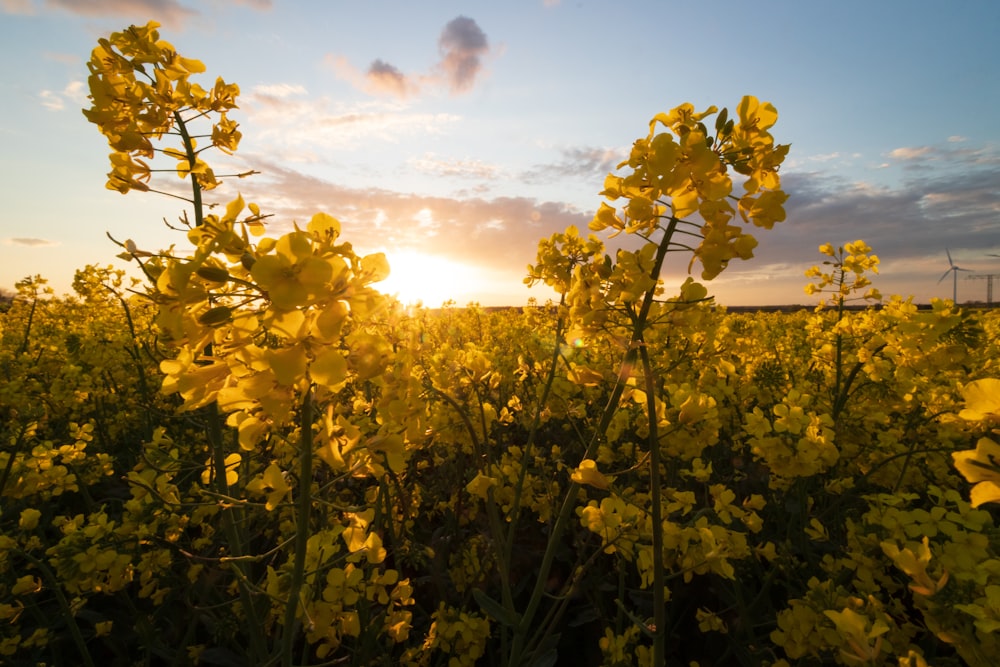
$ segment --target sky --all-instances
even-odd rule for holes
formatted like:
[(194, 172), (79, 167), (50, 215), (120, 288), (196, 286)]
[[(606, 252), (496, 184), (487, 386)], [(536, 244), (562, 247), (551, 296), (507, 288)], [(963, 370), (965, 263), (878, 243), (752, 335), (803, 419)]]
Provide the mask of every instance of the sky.
[[(70, 292), (74, 272), (90, 264), (125, 267), (108, 235), (151, 251), (184, 241), (166, 225), (182, 215), (184, 202), (148, 192), (123, 195), (105, 188), (109, 149), (103, 136), (80, 112), (87, 106), (87, 59), (100, 36), (151, 20), (161, 23), (160, 37), (208, 68), (194, 79), (208, 88), (218, 76), (241, 87), (235, 119), (244, 135), (233, 167), (260, 171), (257, 177), (229, 181), (211, 194), (222, 203), (240, 194), (272, 215), (270, 233), (282, 234), (321, 210), (341, 220), (344, 236), (360, 253), (386, 252), (393, 270), (383, 289), (409, 302), (519, 306), (553, 297), (550, 290), (521, 283), (542, 239), (573, 224), (583, 231), (602, 201), (603, 182), (655, 116), (685, 102), (734, 110), (744, 94), (772, 103), (780, 113), (772, 135), (792, 148), (781, 172), (788, 219), (771, 230), (758, 230), (754, 259), (734, 262), (707, 287), (719, 303), (735, 306), (816, 303), (804, 290), (806, 269), (823, 260), (816, 247), (865, 239), (882, 261), (875, 287), (925, 303), (935, 297), (984, 302), (991, 282), (999, 302), (1000, 248), (1000, 3), (995, 0), (840, 0), (836, 2), (621, 0), (394, 1), (364, 0), (0, 0), (0, 289), (12, 290), (17, 281), (40, 273), (59, 294)], [(669, 294), (687, 277), (688, 258), (679, 255), (662, 273)]]

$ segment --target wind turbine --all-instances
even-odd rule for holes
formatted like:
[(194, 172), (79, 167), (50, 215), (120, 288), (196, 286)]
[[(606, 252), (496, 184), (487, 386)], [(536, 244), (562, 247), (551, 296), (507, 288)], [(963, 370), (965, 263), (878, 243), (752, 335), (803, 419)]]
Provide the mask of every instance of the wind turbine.
[(950, 255), (950, 251), (946, 247), (946, 252), (950, 267), (942, 276), (937, 283), (939, 284), (947, 277), (950, 272), (953, 276), (953, 303), (957, 305), (957, 275), (959, 271), (971, 272), (971, 270), (962, 268), (955, 265)]

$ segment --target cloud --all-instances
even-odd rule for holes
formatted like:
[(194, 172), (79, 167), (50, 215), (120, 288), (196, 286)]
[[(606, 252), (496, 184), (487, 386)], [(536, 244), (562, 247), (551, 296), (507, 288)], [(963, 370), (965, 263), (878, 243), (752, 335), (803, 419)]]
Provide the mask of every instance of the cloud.
[[(1000, 251), (1000, 190), (1000, 165), (990, 160), (991, 150), (947, 151), (932, 147), (922, 159), (936, 158), (933, 169), (904, 169), (902, 182), (891, 187), (853, 181), (823, 171), (790, 171), (783, 174), (783, 186), (790, 195), (786, 221), (769, 230), (750, 229), (760, 243), (751, 262), (736, 261), (710, 288), (723, 304), (814, 303), (802, 292), (805, 269), (823, 260), (815, 248), (821, 243), (841, 244), (864, 238), (882, 259), (882, 269), (874, 284), (888, 294), (915, 294), (922, 303), (932, 296), (950, 297), (952, 292), (936, 282), (948, 264), (943, 250), (948, 247), (960, 266), (980, 271), (996, 265), (986, 254)], [(585, 231), (593, 213), (564, 202), (522, 196), (492, 197), (474, 192), (449, 196), (435, 196), (376, 187), (347, 187), (279, 164), (272, 157), (251, 159), (251, 167), (263, 173), (256, 183), (240, 182), (245, 197), (274, 213), (272, 233), (285, 233), (293, 220), (302, 223), (321, 210), (342, 220), (345, 239), (363, 252), (402, 249), (448, 257), (495, 272), (515, 295), (527, 264), (534, 262), (538, 241), (572, 224)], [(484, 179), (503, 177), (502, 167), (473, 161), (452, 160), (430, 153), (408, 163), (424, 171), (455, 178)], [(544, 169), (534, 168), (530, 173), (602, 172), (616, 156), (602, 148), (580, 147), (563, 149), (561, 158)], [(688, 258), (672, 257), (665, 272), (670, 290), (687, 275)], [(960, 298), (980, 297), (978, 287), (959, 286)]]
[(298, 95), (303, 95), (307, 94), (306, 88), (298, 84), (282, 83), (274, 84), (260, 84), (253, 87), (251, 92), (259, 97), (266, 97), (282, 99)]
[(627, 157), (627, 151), (588, 147), (560, 148), (562, 159), (555, 162), (537, 165), (519, 175), (522, 181), (531, 184), (549, 183), (562, 178), (571, 178), (602, 183), (607, 173), (615, 171), (617, 165)]
[(30, 0), (0, 0), (0, 8), (5, 14), (26, 15), (30, 15), (34, 14), (34, 8)]
[(485, 34), (473, 19), (460, 15), (446, 25), (439, 39), (439, 48), (442, 54), (442, 59), (438, 66), (445, 76), (446, 81), (452, 93), (467, 92), (473, 85), (482, 68), (482, 59), (489, 51), (488, 41)]
[(263, 145), (279, 159), (300, 162), (316, 162), (331, 149), (344, 150), (358, 148), (373, 140), (392, 143), (414, 135), (440, 135), (460, 117), (445, 113), (412, 113), (396, 103), (373, 102), (349, 106), (335, 102), (326, 97), (314, 98), (305, 97), (305, 88), (290, 84), (273, 84), (254, 88), (242, 99), (241, 109), (247, 116), (243, 132), (252, 137), (255, 145)]
[(69, 66), (74, 67), (78, 67), (82, 60), (79, 54), (65, 53), (47, 51), (42, 53), (43, 58)]
[(324, 59), (325, 63), (333, 70), (337, 77), (348, 82), (351, 86), (373, 96), (393, 96), (401, 99), (420, 93), (420, 82), (415, 78), (407, 76), (396, 67), (380, 59), (373, 61), (365, 72), (360, 71), (344, 57), (327, 54)]
[(58, 111), (63, 109), (65, 105), (63, 99), (59, 94), (49, 90), (42, 90), (39, 94), (39, 96), (42, 106), (52, 111)]
[[(859, 239), (867, 240), (881, 260), (880, 274), (871, 278), (883, 294), (914, 295), (918, 303), (927, 303), (931, 297), (952, 298), (951, 282), (937, 283), (947, 267), (946, 247), (960, 266), (979, 272), (998, 273), (997, 260), (986, 255), (1000, 252), (1000, 200), (1000, 168), (997, 152), (989, 146), (966, 150), (927, 146), (926, 150), (904, 151), (898, 154), (906, 157), (899, 182), (891, 187), (850, 180), (827, 171), (791, 170), (782, 173), (782, 186), (790, 197), (786, 205), (787, 219), (772, 230), (747, 229), (760, 242), (749, 262), (736, 261), (708, 288), (723, 303), (743, 305), (806, 304), (817, 302), (803, 293), (805, 269), (824, 260), (817, 251), (818, 244), (829, 242), (836, 246)], [(984, 298), (985, 285), (961, 282), (958, 288), (959, 301)], [(668, 271), (679, 271), (675, 265), (668, 265)]]
[(931, 152), (931, 148), (927, 146), (920, 147), (903, 147), (891, 150), (888, 156), (894, 159), (902, 161), (907, 161), (916, 160), (926, 156)]
[(473, 19), (464, 16), (460, 16), (447, 23), (439, 38), (439, 48), (441, 59), (425, 73), (408, 74), (384, 59), (376, 57), (364, 72), (342, 56), (327, 54), (323, 60), (339, 78), (346, 81), (355, 88), (374, 96), (391, 96), (402, 99), (419, 95), (424, 88), (443, 86), (453, 94), (465, 93), (472, 89), (483, 70), (483, 59), (490, 51), (487, 36)]
[(371, 64), (366, 74), (367, 88), (370, 92), (386, 92), (402, 99), (418, 91), (418, 86), (413, 83), (396, 67), (377, 58)]
[(995, 186), (1000, 180), (1000, 166), (991, 150), (949, 151), (925, 147), (919, 150), (900, 153), (910, 164), (898, 186), (885, 187), (850, 181), (820, 173), (796, 172), (783, 175), (781, 183), (790, 196), (787, 206), (787, 221), (777, 226), (775, 232), (760, 235), (762, 242), (756, 254), (774, 262), (814, 250), (813, 246), (827, 241), (837, 245), (858, 239), (866, 240), (884, 260), (915, 265), (944, 254), (944, 247), (979, 255), (1000, 246), (1000, 190)]
[(144, 22), (151, 19), (169, 27), (179, 27), (187, 20), (200, 15), (200, 13), (182, 5), (176, 0), (88, 0), (84, 2), (77, 0), (45, 0), (46, 6), (85, 16), (123, 16), (134, 17), (136, 21)]
[(975, 165), (1000, 165), (1000, 152), (990, 145), (979, 147), (953, 145), (961, 142), (953, 142), (949, 140), (949, 146), (932, 146), (906, 147), (895, 149), (889, 153), (889, 157), (900, 161), (904, 168), (910, 171), (924, 171), (928, 169), (962, 169)]
[(234, 4), (246, 6), (261, 11), (270, 11), (273, 7), (273, 0), (233, 0)]
[(459, 160), (438, 158), (434, 153), (427, 153), (421, 158), (415, 158), (408, 160), (408, 164), (423, 173), (441, 177), (454, 177), (466, 179), (474, 179), (493, 180), (499, 175), (500, 169), (495, 165), (487, 164), (477, 160)]
[(61, 92), (57, 92), (45, 89), (39, 93), (39, 98), (43, 107), (52, 111), (59, 111), (65, 108), (67, 102), (71, 102), (76, 108), (87, 106), (87, 95), (86, 84), (81, 81), (71, 81)]
[(807, 161), (816, 162), (827, 162), (839, 159), (843, 156), (838, 152), (832, 152), (834, 153), (812, 155), (806, 158)]
[(324, 211), (341, 220), (345, 239), (364, 252), (386, 247), (421, 251), (452, 258), (487, 269), (506, 271), (517, 287), (527, 264), (534, 263), (538, 240), (571, 225), (585, 228), (592, 216), (562, 202), (542, 201), (527, 197), (461, 198), (422, 195), (379, 188), (358, 188), (346, 187), (282, 166), (268, 159), (256, 158), (250, 165), (263, 174), (252, 184), (240, 183), (244, 197), (259, 204), (266, 212), (275, 212), (272, 233), (282, 233), (291, 228), (292, 221), (305, 222), (316, 212)]
[(12, 237), (5, 240), (7, 245), (15, 245), (31, 247), (54, 246), (59, 244), (55, 242), (45, 239), (29, 237)]

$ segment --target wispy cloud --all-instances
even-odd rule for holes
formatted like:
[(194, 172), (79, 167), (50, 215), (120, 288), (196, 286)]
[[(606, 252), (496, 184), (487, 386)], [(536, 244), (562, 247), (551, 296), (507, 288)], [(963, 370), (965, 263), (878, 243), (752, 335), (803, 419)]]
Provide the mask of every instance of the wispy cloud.
[(151, 19), (169, 27), (180, 27), (189, 19), (201, 15), (198, 11), (188, 8), (176, 0), (88, 0), (84, 2), (77, 0), (45, 0), (46, 7), (59, 9), (83, 16), (121, 16), (132, 17), (140, 23)]
[(52, 111), (57, 111), (62, 110), (65, 106), (63, 99), (59, 94), (49, 90), (42, 90), (39, 94), (40, 101), (43, 107)]
[(402, 99), (418, 93), (420, 89), (419, 77), (411, 77), (405, 74), (396, 67), (380, 59), (374, 60), (364, 72), (357, 68), (345, 57), (331, 54), (327, 54), (324, 59), (325, 64), (333, 71), (338, 78), (345, 81), (355, 88), (375, 97), (389, 96)]
[[(0, 13), (19, 15), (32, 15), (37, 13), (36, 5), (40, 2), (48, 9), (63, 10), (74, 14), (93, 17), (114, 16), (124, 16), (133, 18), (138, 22), (145, 22), (151, 18), (168, 27), (179, 28), (189, 19), (200, 16), (200, 12), (183, 5), (177, 0), (0, 0)], [(237, 6), (245, 6), (258, 11), (271, 11), (274, 5), (273, 0), (225, 0)]]
[(59, 111), (64, 109), (69, 101), (76, 108), (86, 106), (87, 100), (86, 84), (81, 81), (71, 81), (62, 91), (42, 90), (39, 94), (39, 99), (43, 107), (52, 111)]
[(889, 157), (902, 161), (910, 161), (919, 159), (929, 155), (932, 149), (928, 146), (920, 147), (900, 147), (889, 152)]
[(369, 67), (366, 78), (370, 88), (376, 92), (386, 92), (401, 98), (404, 98), (417, 91), (417, 87), (401, 71), (394, 66), (377, 58)]
[(234, 4), (246, 6), (261, 11), (270, 11), (273, 7), (273, 0), (233, 0)]
[[(735, 262), (712, 289), (726, 304), (727, 298), (754, 304), (808, 302), (802, 290), (804, 269), (821, 260), (815, 249), (823, 241), (838, 245), (861, 238), (869, 242), (882, 259), (882, 270), (875, 283), (887, 293), (950, 296), (937, 288), (936, 279), (947, 266), (944, 248), (971, 270), (992, 267), (987, 253), (1000, 251), (1000, 166), (985, 159), (991, 151), (934, 151), (940, 161), (933, 170), (904, 170), (902, 182), (892, 187), (848, 180), (825, 171), (784, 173), (783, 184), (788, 193), (787, 220), (771, 231), (751, 230), (760, 242), (753, 262)], [(473, 192), (454, 196), (431, 196), (383, 188), (348, 187), (256, 157), (250, 165), (264, 174), (244, 195), (275, 214), (273, 232), (280, 233), (294, 221), (304, 222), (319, 210), (328, 212), (342, 221), (345, 239), (364, 251), (380, 248), (405, 249), (451, 257), (498, 272), (517, 286), (527, 264), (534, 261), (538, 240), (572, 224), (584, 230), (593, 214), (564, 202), (522, 197), (490, 197)], [(501, 165), (446, 160), (435, 154), (427, 154), (409, 163), (441, 176), (486, 180), (505, 171)], [(565, 171), (600, 173), (616, 157), (594, 148), (564, 149), (564, 159), (552, 163)], [(670, 275), (686, 273), (687, 261), (666, 267)]]
[(947, 247), (977, 253), (1000, 246), (1000, 166), (993, 151), (987, 148), (972, 150), (947, 150), (934, 147), (893, 150), (893, 158), (906, 162), (901, 183), (893, 188), (845, 180), (822, 173), (790, 173), (783, 176), (783, 188), (791, 195), (787, 207), (787, 222), (760, 247), (759, 255), (767, 255), (771, 261), (822, 242), (839, 244), (861, 238), (865, 239), (883, 259), (914, 263), (920, 258), (937, 257)]
[(889, 152), (888, 157), (897, 161), (906, 169), (910, 171), (923, 171), (930, 168), (939, 169), (962, 169), (972, 165), (1000, 165), (1000, 152), (993, 146), (988, 145), (984, 146), (958, 145), (966, 143), (962, 141), (952, 141), (950, 138), (947, 146), (929, 145), (913, 147), (900, 147)]
[(826, 154), (819, 154), (810, 156), (805, 159), (812, 162), (827, 162), (840, 159), (842, 157), (841, 153), (837, 152), (833, 152)]
[(421, 157), (408, 160), (408, 164), (421, 172), (435, 176), (469, 179), (494, 180), (500, 173), (500, 168), (496, 165), (489, 164), (478, 160), (461, 160), (442, 158), (432, 153), (428, 153)]
[(324, 210), (342, 221), (345, 238), (359, 248), (368, 249), (390, 246), (461, 258), (466, 263), (523, 274), (525, 266), (534, 260), (538, 240), (573, 224), (584, 229), (592, 216), (562, 202), (542, 201), (527, 197), (465, 198), (437, 197), (378, 188), (356, 188), (346, 187), (261, 159), (255, 159), (250, 164), (262, 174), (253, 185), (240, 184), (245, 197), (258, 203), (264, 210), (274, 212), (274, 231), (290, 230), (292, 221), (305, 222), (316, 212)]
[(42, 57), (48, 60), (73, 67), (78, 67), (80, 64), (82, 59), (79, 54), (46, 51), (42, 53)]
[(35, 13), (31, 0), (0, 0), (0, 9), (4, 14), (27, 15), (31, 15)]
[(589, 179), (601, 184), (605, 176), (615, 170), (616, 166), (627, 157), (627, 152), (623, 150), (589, 147), (567, 147), (559, 150), (562, 159), (551, 163), (539, 164), (520, 174), (520, 179), (528, 184), (548, 183), (563, 178)]
[(338, 77), (360, 90), (374, 96), (390, 96), (403, 99), (417, 95), (427, 88), (444, 87), (452, 94), (462, 94), (472, 89), (484, 71), (484, 58), (491, 52), (487, 36), (473, 19), (461, 15), (445, 25), (438, 41), (440, 60), (426, 72), (408, 74), (384, 59), (376, 57), (364, 72), (343, 56), (328, 54), (324, 60)]
[(30, 237), (13, 237), (5, 239), (5, 243), (8, 245), (15, 245), (31, 247), (54, 246), (58, 245), (58, 243), (50, 240)]
[[(933, 297), (951, 298), (951, 285), (936, 282), (948, 267), (945, 247), (961, 266), (979, 272), (997, 272), (997, 261), (987, 255), (1000, 252), (1000, 170), (997, 150), (990, 146), (929, 146), (924, 150), (902, 151), (892, 160), (898, 165), (904, 155), (900, 180), (891, 186), (855, 181), (831, 173), (824, 167), (818, 171), (794, 170), (782, 175), (783, 188), (791, 196), (786, 206), (787, 220), (770, 231), (749, 229), (760, 241), (752, 262), (736, 262), (709, 288), (724, 303), (766, 304), (812, 302), (801, 289), (806, 282), (803, 271), (822, 260), (816, 246), (827, 241), (836, 245), (864, 238), (881, 258), (881, 272), (873, 281), (885, 294), (915, 295), (922, 303)], [(959, 300), (982, 298), (985, 292), (982, 285), (959, 285)], [(668, 265), (668, 272), (684, 271), (684, 267)]]
[(401, 105), (372, 102), (359, 105), (347, 105), (333, 101), (327, 97), (311, 98), (304, 87), (292, 84), (280, 83), (255, 87), (243, 100), (240, 107), (247, 116), (247, 128), (251, 127), (255, 141), (266, 145), (281, 153), (281, 158), (299, 162), (318, 162), (322, 153), (330, 149), (353, 149), (373, 140), (393, 143), (407, 136), (441, 134), (460, 118), (452, 114), (411, 113)]
[(268, 97), (273, 98), (282, 99), (294, 96), (307, 94), (306, 88), (299, 84), (283, 83), (278, 83), (274, 84), (260, 84), (253, 87), (251, 92), (259, 98), (264, 98)]

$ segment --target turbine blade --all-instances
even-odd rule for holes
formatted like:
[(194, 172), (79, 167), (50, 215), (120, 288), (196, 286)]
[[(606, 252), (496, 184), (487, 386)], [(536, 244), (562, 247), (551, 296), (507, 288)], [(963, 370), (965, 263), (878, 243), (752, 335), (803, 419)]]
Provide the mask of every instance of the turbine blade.
[(951, 272), (952, 274), (952, 269), (949, 269), (949, 270), (945, 272), (939, 280), (938, 283), (942, 282)]
[(946, 252), (950, 266), (954, 266), (951, 255), (950, 256), (950, 252), (946, 247)]

